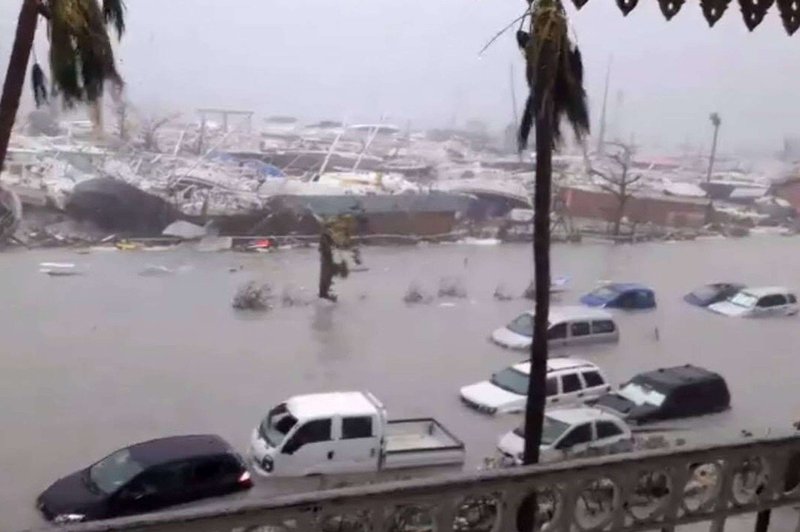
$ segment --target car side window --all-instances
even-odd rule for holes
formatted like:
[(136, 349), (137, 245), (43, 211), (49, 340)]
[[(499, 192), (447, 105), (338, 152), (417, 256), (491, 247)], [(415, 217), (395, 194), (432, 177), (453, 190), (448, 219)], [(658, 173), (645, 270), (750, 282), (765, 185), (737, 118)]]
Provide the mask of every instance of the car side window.
[(553, 326), (548, 330), (548, 339), (551, 340), (558, 339), (562, 339), (566, 338), (567, 334), (567, 323), (561, 323)]
[(356, 417), (343, 418), (342, 423), (342, 439), (352, 439), (371, 438), (373, 435), (372, 420), (372, 416), (362, 416)]
[(574, 322), (570, 324), (570, 332), (571, 336), (575, 337), (582, 336), (588, 336), (591, 332), (590, 324), (587, 322)]
[(591, 388), (596, 387), (603, 386), (606, 384), (601, 374), (597, 371), (584, 371), (582, 375), (587, 388)]
[(309, 421), (297, 430), (290, 440), (284, 446), (282, 454), (292, 454), (305, 445), (331, 440), (331, 419)]
[(780, 294), (775, 294), (771, 295), (765, 296), (758, 300), (758, 307), (766, 308), (778, 306), (785, 305), (787, 301), (785, 296)]
[(787, 301), (792, 304), (797, 303), (797, 300), (795, 295), (793, 294), (787, 294)]
[(558, 383), (556, 377), (548, 377), (546, 383), (546, 396), (549, 397), (558, 395)]
[(614, 423), (610, 421), (598, 421), (597, 424), (597, 438), (600, 439), (608, 438), (622, 434), (622, 430)]
[(579, 377), (575, 372), (571, 374), (566, 374), (562, 376), (562, 383), (563, 393), (570, 393), (580, 391), (582, 387)]
[(558, 443), (557, 448), (560, 449), (566, 449), (579, 444), (591, 442), (592, 434), (591, 426), (588, 422), (575, 427)]
[(610, 320), (599, 320), (591, 322), (592, 334), (600, 334), (613, 333), (616, 328), (614, 323)]

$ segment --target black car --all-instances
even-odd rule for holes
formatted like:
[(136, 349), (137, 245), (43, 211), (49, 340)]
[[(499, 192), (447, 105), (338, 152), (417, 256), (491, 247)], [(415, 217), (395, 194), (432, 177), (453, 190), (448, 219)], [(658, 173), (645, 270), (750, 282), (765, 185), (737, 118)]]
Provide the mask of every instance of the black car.
[(593, 401), (594, 405), (618, 415), (633, 424), (696, 416), (727, 410), (730, 405), (730, 394), (725, 380), (717, 373), (691, 365), (686, 365), (640, 373), (621, 386), (618, 391), (609, 393)]
[(688, 303), (696, 306), (707, 307), (712, 304), (726, 300), (732, 297), (745, 287), (745, 285), (734, 283), (719, 282), (702, 286), (685, 295), (683, 299)]
[(248, 489), (252, 486), (250, 474), (243, 460), (226, 441), (216, 435), (189, 435), (163, 438), (140, 443), (118, 450), (89, 467), (56, 481), (37, 498), (37, 507), (46, 518), (57, 523), (66, 523), (110, 518), (153, 511), (169, 506)]

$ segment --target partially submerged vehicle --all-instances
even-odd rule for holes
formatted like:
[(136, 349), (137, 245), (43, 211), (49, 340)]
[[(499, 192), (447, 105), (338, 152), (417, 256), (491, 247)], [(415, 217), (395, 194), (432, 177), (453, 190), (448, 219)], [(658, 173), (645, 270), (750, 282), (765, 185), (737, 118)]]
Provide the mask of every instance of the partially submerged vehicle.
[(717, 313), (732, 317), (763, 317), (790, 316), (798, 313), (798, 305), (796, 295), (784, 287), (753, 287), (743, 289), (728, 299), (711, 305), (707, 308)]
[[(611, 314), (599, 309), (593, 309), (580, 306), (559, 306), (551, 308), (549, 315), (548, 342), (550, 346), (582, 345), (600, 343), (615, 342), (619, 341), (619, 330)], [(533, 331), (534, 311), (530, 310), (521, 314), (507, 325), (493, 331), (491, 338), (493, 342), (503, 347), (514, 349), (528, 349), (532, 343)]]
[(590, 404), (619, 416), (631, 423), (644, 423), (704, 415), (724, 411), (730, 407), (730, 393), (725, 380), (721, 375), (703, 368), (688, 364), (683, 366), (664, 368), (638, 374), (620, 386), (619, 390), (602, 396)]
[(721, 282), (717, 282), (698, 287), (683, 297), (684, 301), (692, 305), (702, 307), (707, 307), (713, 304), (724, 301), (733, 296), (741, 290), (745, 289), (745, 285), (737, 283)]
[(601, 286), (589, 293), (581, 297), (580, 302), (586, 306), (593, 307), (633, 310), (651, 309), (656, 307), (656, 300), (654, 290), (638, 283), (609, 283)]
[(154, 511), (171, 506), (211, 497), (225, 495), (249, 489), (252, 485), (250, 474), (243, 460), (224, 439), (214, 435), (189, 435), (163, 438), (140, 443), (118, 450), (92, 465), (56, 481), (37, 498), (37, 507), (47, 520), (62, 524), (110, 518)]
[(274, 407), (254, 430), (251, 437), (250, 454), (255, 471), (263, 476), (278, 477), (297, 477), (327, 475), (363, 475), (365, 479), (384, 473), (403, 475), (410, 469), (433, 469), (444, 466), (457, 466), (460, 470), (465, 458), (465, 445), (433, 418), (424, 418), (389, 420), (383, 404), (370, 392), (353, 391), (300, 395), (292, 397)]
[[(552, 462), (597, 454), (609, 454), (632, 451), (634, 439), (631, 430), (625, 422), (618, 417), (597, 408), (581, 407), (552, 410), (547, 411), (544, 417), (540, 451), (540, 462)], [(522, 465), (525, 439), (524, 424), (502, 436), (498, 444), (498, 449), (506, 462), (511, 465)]]
[[(588, 361), (572, 358), (555, 358), (547, 360), (547, 378), (546, 383), (547, 405), (554, 406), (576, 405), (586, 400), (598, 397), (611, 389), (608, 380), (599, 367)], [(460, 391), (461, 400), (467, 405), (481, 412), (489, 414), (523, 412), (527, 399), (530, 362), (523, 362), (504, 369), (492, 375), (491, 379), (462, 387)]]

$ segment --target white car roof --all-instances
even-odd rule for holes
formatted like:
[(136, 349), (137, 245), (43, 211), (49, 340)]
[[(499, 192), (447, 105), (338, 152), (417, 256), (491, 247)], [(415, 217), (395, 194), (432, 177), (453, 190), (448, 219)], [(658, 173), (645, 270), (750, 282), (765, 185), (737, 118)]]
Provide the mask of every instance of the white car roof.
[(741, 292), (745, 292), (754, 296), (759, 297), (775, 294), (788, 294), (792, 292), (785, 287), (775, 286), (768, 287), (748, 287), (741, 290)]
[(337, 415), (359, 416), (373, 415), (376, 411), (376, 407), (364, 392), (333, 392), (329, 393), (308, 394), (295, 396), (286, 401), (289, 411), (298, 419), (331, 417)]
[[(582, 359), (574, 358), (560, 357), (547, 360), (547, 365), (548, 373), (552, 372), (556, 372), (573, 369), (578, 369), (599, 370), (599, 367), (593, 363)], [(512, 367), (521, 373), (528, 374), (530, 373), (530, 360), (513, 365)]]
[[(552, 306), (549, 313), (550, 322), (554, 323), (557, 321), (565, 321), (578, 319), (597, 320), (601, 319), (608, 320), (613, 320), (612, 314), (605, 310), (597, 308), (575, 305), (568, 306)], [(532, 316), (536, 315), (534, 310), (530, 310), (525, 312)]]
[(614, 422), (619, 422), (626, 425), (620, 418), (597, 408), (587, 407), (577, 407), (575, 408), (569, 408), (550, 410), (546, 411), (546, 416), (559, 421), (572, 425), (593, 421), (606, 420)]

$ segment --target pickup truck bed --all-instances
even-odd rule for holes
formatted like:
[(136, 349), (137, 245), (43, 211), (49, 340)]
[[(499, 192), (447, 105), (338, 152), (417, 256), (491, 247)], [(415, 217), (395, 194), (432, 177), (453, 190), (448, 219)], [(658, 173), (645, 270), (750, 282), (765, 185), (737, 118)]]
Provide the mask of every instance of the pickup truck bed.
[(383, 458), (382, 469), (390, 469), (440, 465), (463, 464), (465, 457), (465, 448), (463, 443), (433, 418), (419, 418), (421, 419), (392, 420), (387, 422), (385, 441), (385, 454)]

